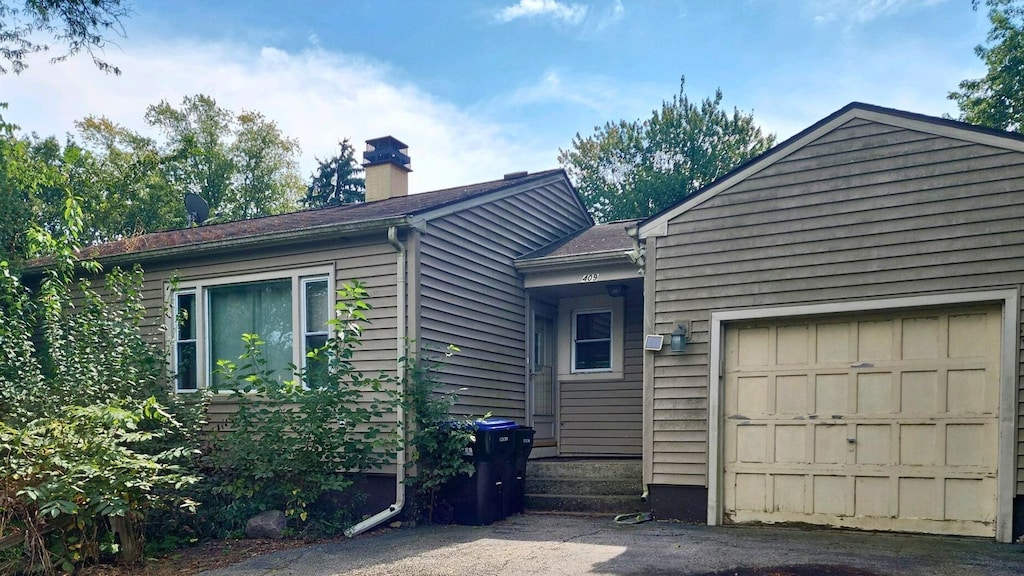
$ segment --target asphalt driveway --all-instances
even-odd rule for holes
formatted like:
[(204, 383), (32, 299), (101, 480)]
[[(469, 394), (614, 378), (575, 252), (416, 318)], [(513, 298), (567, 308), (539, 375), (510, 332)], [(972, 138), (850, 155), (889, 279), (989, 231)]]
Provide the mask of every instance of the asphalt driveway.
[(810, 575), (825, 574), (856, 576), (893, 575), (1024, 575), (1024, 544), (999, 544), (985, 539), (756, 526), (707, 527), (654, 521), (630, 526), (617, 526), (608, 518), (549, 515), (522, 515), (485, 527), (449, 526), (427, 526), (379, 531), (347, 540), (294, 549), (252, 559), (231, 567), (207, 572), (205, 576), (370, 575), (423, 575), (494, 576), (606, 574), (621, 575)]

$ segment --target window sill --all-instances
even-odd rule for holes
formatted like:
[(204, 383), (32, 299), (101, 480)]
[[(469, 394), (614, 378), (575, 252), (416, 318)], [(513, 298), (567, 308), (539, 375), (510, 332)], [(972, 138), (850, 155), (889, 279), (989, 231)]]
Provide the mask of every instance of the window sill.
[(611, 371), (572, 373), (560, 373), (558, 377), (560, 381), (617, 381), (625, 379), (622, 370), (613, 370)]

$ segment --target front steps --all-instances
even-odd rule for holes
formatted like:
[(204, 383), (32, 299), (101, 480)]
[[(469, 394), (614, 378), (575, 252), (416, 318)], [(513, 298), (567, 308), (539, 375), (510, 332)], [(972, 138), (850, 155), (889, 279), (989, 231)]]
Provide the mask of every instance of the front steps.
[(620, 514), (649, 510), (647, 503), (641, 502), (642, 484), (642, 462), (638, 459), (579, 459), (554, 458), (529, 460), (527, 467), (525, 507), (527, 512), (560, 512), (594, 514)]

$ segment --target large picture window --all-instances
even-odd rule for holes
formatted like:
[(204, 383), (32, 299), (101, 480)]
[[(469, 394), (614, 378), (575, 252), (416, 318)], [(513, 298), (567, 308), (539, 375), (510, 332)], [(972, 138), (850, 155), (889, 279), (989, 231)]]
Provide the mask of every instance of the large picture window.
[(328, 320), (331, 307), (330, 277), (326, 274), (308, 274), (303, 271), (279, 276), (267, 275), (216, 282), (212, 281), (198, 282), (192, 286), (183, 286), (173, 294), (173, 363), (177, 390), (182, 392), (193, 391), (204, 387), (223, 384), (216, 369), (219, 360), (236, 361), (245, 350), (242, 334), (258, 334), (262, 343), (261, 350), (269, 368), (282, 379), (293, 377), (288, 367), (293, 365), (305, 369), (307, 384), (321, 379), (326, 367), (321, 365), (307, 365), (307, 354), (325, 345), (329, 336)]
[(612, 367), (612, 310), (587, 310), (573, 312), (572, 373), (600, 372), (611, 371)]

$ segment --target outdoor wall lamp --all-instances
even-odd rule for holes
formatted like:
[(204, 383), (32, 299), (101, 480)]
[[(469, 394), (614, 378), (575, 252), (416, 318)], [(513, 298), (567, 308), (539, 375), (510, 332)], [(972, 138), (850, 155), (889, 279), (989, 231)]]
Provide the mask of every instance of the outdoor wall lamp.
[(670, 339), (670, 348), (672, 352), (684, 352), (688, 341), (688, 331), (686, 327), (683, 323), (679, 323), (676, 328), (671, 334)]
[(628, 288), (625, 284), (608, 284), (606, 287), (607, 294), (611, 297), (620, 297), (625, 296)]

